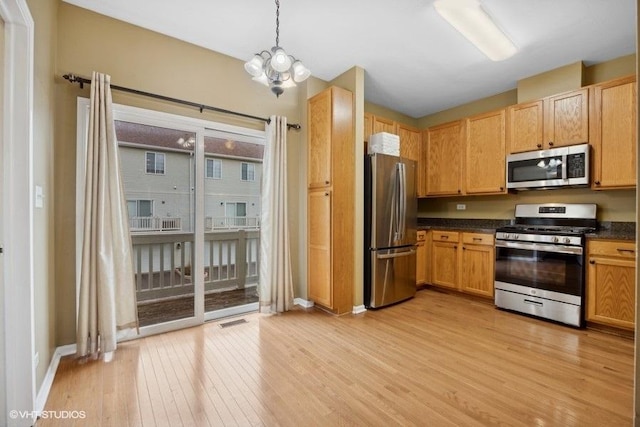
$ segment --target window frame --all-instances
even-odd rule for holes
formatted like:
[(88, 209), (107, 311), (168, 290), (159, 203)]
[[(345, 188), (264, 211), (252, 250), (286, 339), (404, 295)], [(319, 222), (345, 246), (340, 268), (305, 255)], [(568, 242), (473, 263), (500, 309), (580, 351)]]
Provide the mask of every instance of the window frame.
[[(247, 162), (241, 162), (241, 181), (246, 182), (254, 182), (256, 181), (255, 177), (256, 173), (255, 163)], [(247, 179), (244, 178), (245, 165), (247, 165), (246, 169), (247, 173), (246, 172)], [(249, 179), (249, 166), (251, 166), (251, 179)]]
[[(155, 201), (152, 199), (127, 199), (127, 207), (129, 207), (129, 203), (131, 202), (135, 202), (136, 204), (136, 215), (131, 216), (130, 214), (129, 218), (137, 217), (137, 218), (141, 217), (150, 218), (154, 217), (155, 209)], [(151, 214), (147, 216), (142, 216), (138, 213), (140, 213), (140, 202), (149, 202), (150, 206), (150, 210)]]
[[(222, 159), (211, 157), (206, 157), (205, 160), (205, 178), (209, 179), (220, 180), (222, 179)], [(213, 175), (209, 177), (208, 170), (209, 172), (208, 163), (211, 160), (214, 164), (213, 171)], [(219, 176), (215, 176), (215, 162), (218, 162), (220, 166), (219, 167)]]
[[(149, 175), (166, 175), (167, 163), (166, 161), (167, 159), (166, 153), (158, 151), (145, 151), (145, 173)], [(149, 171), (148, 157), (149, 153), (154, 155), (154, 171), (152, 172)], [(157, 172), (157, 156), (160, 155), (163, 157), (163, 165), (162, 172)]]

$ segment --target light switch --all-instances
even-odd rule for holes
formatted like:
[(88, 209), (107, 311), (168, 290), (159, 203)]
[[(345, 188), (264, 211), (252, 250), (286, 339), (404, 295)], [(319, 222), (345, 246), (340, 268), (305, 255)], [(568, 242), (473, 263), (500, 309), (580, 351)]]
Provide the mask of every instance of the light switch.
[(42, 208), (44, 199), (43, 189), (41, 186), (37, 185), (35, 187), (35, 207), (38, 208)]

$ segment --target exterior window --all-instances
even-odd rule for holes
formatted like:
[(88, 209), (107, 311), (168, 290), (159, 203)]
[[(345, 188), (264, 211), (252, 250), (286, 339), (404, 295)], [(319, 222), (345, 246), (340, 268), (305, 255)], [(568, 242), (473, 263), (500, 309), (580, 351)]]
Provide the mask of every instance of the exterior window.
[(127, 202), (128, 212), (129, 218), (138, 217), (153, 217), (153, 200), (128, 200)]
[(153, 152), (146, 152), (146, 174), (152, 174), (165, 175), (165, 154), (161, 153)]
[(222, 160), (218, 159), (206, 159), (206, 177), (214, 179), (222, 179), (221, 174)]
[(244, 181), (254, 181), (255, 179), (255, 164), (249, 163), (242, 163), (242, 178), (240, 178)]

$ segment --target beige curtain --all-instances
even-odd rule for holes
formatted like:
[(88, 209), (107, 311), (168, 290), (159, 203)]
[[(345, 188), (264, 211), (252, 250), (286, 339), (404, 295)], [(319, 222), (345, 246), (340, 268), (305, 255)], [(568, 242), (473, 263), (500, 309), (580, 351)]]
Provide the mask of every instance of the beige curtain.
[(288, 311), (293, 305), (293, 285), (291, 269), (288, 223), (287, 194), (287, 161), (286, 150), (287, 122), (286, 117), (271, 116), (270, 122), (267, 126), (267, 138), (265, 154), (263, 162), (262, 191), (262, 207), (260, 241), (260, 312), (281, 312)]
[(89, 128), (87, 142), (83, 237), (77, 331), (77, 354), (81, 356), (104, 354), (105, 360), (110, 360), (116, 347), (118, 333), (133, 329), (137, 331), (137, 310), (130, 236), (126, 203), (119, 168), (119, 156), (112, 111), (110, 76), (94, 72), (92, 77)]

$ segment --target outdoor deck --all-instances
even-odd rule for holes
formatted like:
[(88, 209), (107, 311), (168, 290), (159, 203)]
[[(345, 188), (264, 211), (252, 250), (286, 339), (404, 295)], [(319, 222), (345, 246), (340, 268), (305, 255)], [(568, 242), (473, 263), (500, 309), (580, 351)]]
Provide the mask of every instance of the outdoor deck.
[[(132, 235), (138, 313), (140, 326), (145, 326), (194, 316), (194, 288), (191, 267), (194, 263), (193, 233), (159, 232), (137, 233)], [(259, 230), (236, 229), (205, 232), (204, 260), (201, 264), (205, 296), (205, 312), (251, 303), (258, 301), (257, 289), (259, 268)]]
[[(138, 303), (138, 310), (139, 324), (141, 327), (190, 317), (194, 315), (194, 300), (192, 295), (175, 299), (167, 299), (159, 301)], [(205, 296), (205, 312), (208, 312), (241, 305), (258, 302), (257, 286), (252, 286), (245, 288), (211, 293)]]

